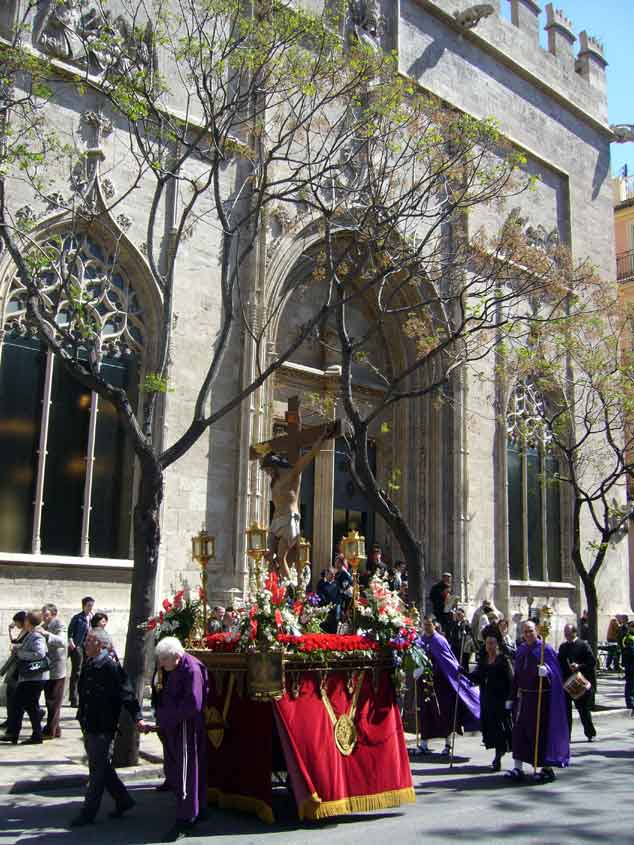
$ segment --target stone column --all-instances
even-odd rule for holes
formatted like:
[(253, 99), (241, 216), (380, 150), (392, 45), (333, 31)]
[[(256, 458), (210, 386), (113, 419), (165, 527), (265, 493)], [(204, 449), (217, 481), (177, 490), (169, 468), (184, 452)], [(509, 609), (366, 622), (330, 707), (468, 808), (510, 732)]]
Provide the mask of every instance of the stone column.
[(513, 24), (528, 35), (533, 41), (538, 42), (539, 38), (539, 16), (541, 12), (541, 8), (535, 0), (509, 0), (511, 7), (511, 19)]
[(332, 561), (333, 523), (334, 472), (335, 468), (335, 440), (327, 440), (315, 459), (314, 466), (314, 484), (313, 525), (313, 544), (311, 554), (311, 558), (313, 565), (313, 583), (317, 580), (319, 570)]

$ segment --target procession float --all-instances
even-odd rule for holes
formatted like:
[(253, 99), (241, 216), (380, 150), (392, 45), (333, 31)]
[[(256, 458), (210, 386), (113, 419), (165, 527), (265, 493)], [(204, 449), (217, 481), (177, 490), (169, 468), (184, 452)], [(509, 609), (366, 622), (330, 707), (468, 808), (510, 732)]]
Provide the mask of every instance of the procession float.
[(300, 820), (310, 820), (395, 807), (415, 801), (399, 703), (405, 672), (429, 666), (418, 636), (416, 610), (408, 608), (380, 574), (373, 576), (362, 595), (359, 590), (359, 567), (365, 557), (364, 538), (354, 531), (343, 539), (344, 554), (352, 569), (352, 597), (335, 633), (324, 632), (327, 620), (342, 612), (334, 605), (324, 605), (316, 593), (307, 590), (309, 544), (301, 538), (298, 543), (299, 561), (287, 582), (262, 563), (267, 551), (267, 529), (255, 524), (247, 531), (249, 556), (251, 563), (249, 589), (244, 606), (237, 610), (235, 630), (208, 634), (207, 563), (215, 555), (214, 538), (203, 531), (193, 539), (193, 556), (201, 565), (202, 584), (197, 595), (181, 589), (172, 599), (165, 599), (160, 614), (145, 623), (156, 637), (179, 636), (189, 652), (208, 668), (209, 692), (206, 710), (209, 798), (212, 804), (256, 813), (263, 821), (273, 822), (273, 785), (282, 782), (291, 790)]
[(192, 539), (192, 557), (200, 564), (202, 584), (197, 598), (183, 591), (164, 601), (161, 613), (146, 624), (157, 637), (178, 635), (188, 650), (208, 668), (209, 688), (206, 715), (208, 746), (209, 799), (220, 806), (254, 812), (263, 820), (273, 822), (273, 783), (282, 781), (292, 792), (300, 819), (310, 820), (400, 806), (415, 800), (399, 702), (405, 672), (420, 668), (431, 676), (431, 667), (418, 638), (416, 609), (409, 609), (378, 573), (360, 594), (359, 579), (365, 560), (365, 539), (352, 529), (341, 541), (341, 551), (351, 570), (350, 596), (343, 602), (324, 606), (318, 596), (308, 589), (312, 579), (309, 542), (301, 536), (299, 509), (301, 475), (326, 440), (342, 435), (338, 422), (302, 427), (299, 397), (291, 397), (286, 415), (286, 433), (252, 446), (249, 455), (269, 478), (274, 515), (269, 528), (254, 522), (246, 532), (250, 582), (231, 632), (209, 633), (207, 565), (215, 556), (215, 538), (203, 530)]

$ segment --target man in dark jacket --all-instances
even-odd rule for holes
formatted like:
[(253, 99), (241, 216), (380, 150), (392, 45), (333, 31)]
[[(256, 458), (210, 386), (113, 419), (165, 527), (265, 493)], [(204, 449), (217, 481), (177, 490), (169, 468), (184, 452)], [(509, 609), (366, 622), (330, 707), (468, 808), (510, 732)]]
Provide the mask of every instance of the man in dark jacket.
[(445, 607), (448, 598), (451, 593), (452, 583), (452, 575), (446, 571), (442, 576), (441, 580), (432, 587), (430, 591), (429, 597), (433, 610), (434, 615), (442, 627), (444, 632), (448, 633), (449, 624), (451, 618), (449, 613), (445, 612)]
[(71, 826), (81, 826), (93, 823), (99, 809), (104, 790), (108, 791), (115, 802), (115, 809), (109, 814), (113, 817), (119, 817), (133, 806), (134, 802), (112, 766), (112, 749), (122, 707), (126, 709), (139, 728), (144, 727), (141, 709), (121, 665), (113, 660), (110, 653), (112, 644), (110, 636), (105, 630), (98, 628), (89, 632), (83, 643), (85, 658), (78, 685), (79, 703), (77, 718), (80, 723), (89, 767), (89, 780), (82, 812), (71, 822)]
[[(592, 742), (596, 734), (596, 730), (593, 724), (591, 713), (591, 709), (596, 682), (596, 675), (595, 671), (596, 659), (588, 642), (578, 638), (576, 626), (568, 623), (564, 628), (565, 642), (560, 645), (558, 655), (564, 683), (574, 674), (580, 672), (591, 683), (591, 688), (581, 697), (574, 701), (581, 720), (586, 738)], [(572, 728), (572, 698), (566, 692), (566, 701), (568, 724), (570, 733)]]
[(92, 597), (87, 596), (82, 599), (82, 610), (71, 618), (67, 633), (69, 654), (71, 662), (71, 674), (69, 684), (69, 699), (71, 707), (77, 707), (77, 684), (81, 672), (83, 657), (83, 644), (89, 629), (94, 601)]

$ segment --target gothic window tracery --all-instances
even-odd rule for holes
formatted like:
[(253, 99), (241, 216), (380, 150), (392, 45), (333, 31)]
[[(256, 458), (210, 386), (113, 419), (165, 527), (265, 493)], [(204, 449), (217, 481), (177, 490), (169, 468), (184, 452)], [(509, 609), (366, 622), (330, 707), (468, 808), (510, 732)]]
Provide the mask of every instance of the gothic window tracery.
[(521, 381), (515, 386), (508, 404), (506, 420), (507, 448), (508, 526), (509, 570), (511, 580), (562, 581), (561, 546), (561, 490), (558, 482), (559, 464), (548, 427), (544, 423), (545, 400), (529, 381)]
[[(3, 467), (0, 489), (0, 552), (119, 558), (128, 558), (132, 487), (133, 455), (113, 406), (79, 385), (56, 357), (41, 343), (27, 318), (26, 289), (16, 277), (9, 287), (4, 314), (4, 336), (0, 352), (0, 457)], [(126, 390), (133, 404), (137, 402), (139, 371), (146, 345), (146, 325), (138, 296), (116, 254), (86, 232), (65, 234), (46, 243), (50, 261), (39, 272), (40, 288), (50, 327), (62, 344), (78, 358), (91, 359), (111, 384)]]

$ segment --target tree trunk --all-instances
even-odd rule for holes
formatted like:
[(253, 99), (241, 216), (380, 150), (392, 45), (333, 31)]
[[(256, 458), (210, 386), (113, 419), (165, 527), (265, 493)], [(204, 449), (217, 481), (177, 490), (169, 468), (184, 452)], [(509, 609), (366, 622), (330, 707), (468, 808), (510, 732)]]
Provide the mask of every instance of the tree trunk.
[(597, 654), (598, 632), (598, 596), (596, 586), (595, 579), (589, 575), (583, 576), (582, 574), (581, 578), (584, 588), (588, 613), (589, 637), (590, 644), (595, 655)]
[[(154, 456), (148, 456), (141, 460), (141, 474), (138, 501), (134, 511), (134, 564), (131, 587), (129, 620), (126, 641), (124, 667), (139, 701), (142, 701), (147, 669), (147, 633), (138, 627), (154, 613), (154, 605), (160, 542), (160, 510), (164, 489), (163, 471)], [(115, 746), (115, 763), (119, 766), (137, 765), (139, 755), (139, 734), (129, 717), (123, 712), (121, 720), (121, 730)]]

